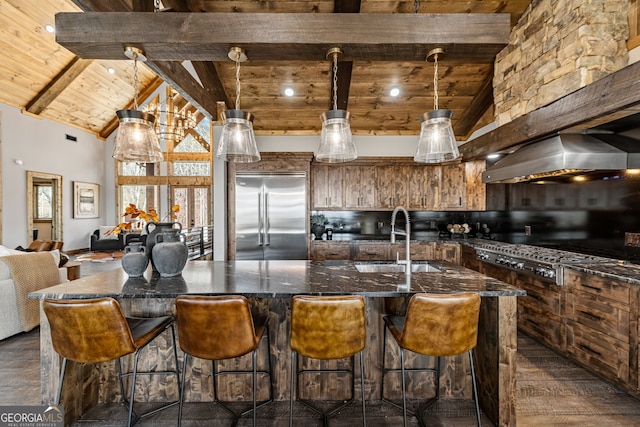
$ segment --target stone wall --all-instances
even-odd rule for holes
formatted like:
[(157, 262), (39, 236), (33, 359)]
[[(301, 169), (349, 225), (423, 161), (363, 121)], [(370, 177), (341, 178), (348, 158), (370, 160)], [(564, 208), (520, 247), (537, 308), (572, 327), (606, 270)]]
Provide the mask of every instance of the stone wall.
[(496, 121), (499, 126), (529, 112), (539, 108), (626, 66), (628, 62), (628, 53), (626, 42), (629, 33), (628, 18), (629, 0), (533, 0), (528, 9), (511, 32), (509, 45), (497, 55), (493, 83)]

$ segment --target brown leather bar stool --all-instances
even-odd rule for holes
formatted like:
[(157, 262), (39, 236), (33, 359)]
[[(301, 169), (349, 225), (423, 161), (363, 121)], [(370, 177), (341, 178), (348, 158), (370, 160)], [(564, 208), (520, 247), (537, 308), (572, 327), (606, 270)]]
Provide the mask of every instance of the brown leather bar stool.
[[(251, 412), (253, 413), (253, 425), (256, 426), (256, 409), (273, 400), (273, 387), (271, 379), (271, 366), (270, 343), (268, 328), (269, 316), (252, 315), (249, 302), (244, 296), (181, 296), (176, 299), (176, 313), (178, 328), (179, 344), (185, 355), (183, 363), (183, 371), (185, 373), (190, 356), (212, 361), (214, 401), (234, 416), (233, 426), (239, 418)], [(248, 374), (252, 373), (253, 403), (252, 408), (238, 414), (218, 399), (216, 377), (225, 374)], [(252, 352), (252, 371), (216, 371), (216, 361), (239, 357)], [(269, 376), (270, 393), (268, 401), (256, 403), (258, 373)], [(268, 371), (257, 370), (257, 352), (263, 335), (267, 336)], [(181, 424), (184, 395), (184, 381), (180, 396), (179, 425)]]
[[(59, 405), (67, 360), (82, 363), (94, 363), (115, 360), (119, 377), (122, 402), (128, 405), (128, 426), (133, 425), (140, 419), (177, 404), (178, 400), (138, 416), (133, 410), (135, 385), (137, 375), (151, 375), (155, 374), (176, 375), (180, 391), (180, 382), (175, 334), (172, 316), (166, 316), (150, 318), (125, 317), (117, 301), (111, 297), (79, 300), (59, 300), (45, 299), (42, 306), (50, 324), (52, 344), (55, 351), (63, 357), (57, 394), (55, 404)], [(144, 372), (138, 372), (137, 368), (140, 351), (167, 329), (171, 330), (172, 334), (175, 366), (175, 370)], [(132, 372), (122, 373), (121, 358), (132, 353), (134, 355)], [(130, 391), (127, 403), (123, 377), (131, 376)]]
[[(290, 405), (289, 426), (293, 426), (293, 416), (294, 398), (317, 413), (323, 415), (324, 426), (328, 424), (328, 418), (355, 400), (355, 355), (359, 353), (360, 365), (360, 377), (362, 393), (362, 407), (363, 425), (366, 426), (365, 394), (364, 387), (364, 366), (362, 350), (365, 348), (366, 336), (365, 303), (361, 296), (295, 296), (292, 301), (290, 346), (291, 350)], [(326, 414), (306, 400), (299, 399), (299, 376), (309, 373), (351, 373), (351, 399)], [(350, 358), (352, 370), (297, 369), (299, 356), (315, 359), (329, 360)]]
[[(452, 356), (468, 352), (472, 378), (473, 392), (476, 410), (477, 425), (481, 427), (481, 421), (472, 351), (477, 343), (480, 296), (475, 293), (451, 294), (429, 294), (423, 293), (414, 295), (409, 302), (405, 316), (385, 316), (384, 320), (386, 327), (384, 332), (382, 394), (383, 400), (403, 410), (404, 426), (407, 426), (407, 412), (417, 417), (421, 426), (425, 425), (420, 413), (430, 404), (439, 399), (440, 379), (440, 356)], [(405, 373), (407, 372), (424, 371), (435, 372), (436, 396), (414, 412), (406, 410), (406, 394)], [(384, 378), (387, 373), (401, 373), (402, 395), (402, 407), (384, 397)], [(401, 369), (387, 369), (385, 364), (387, 328), (400, 347)], [(437, 357), (436, 368), (405, 368), (405, 349), (423, 355)]]

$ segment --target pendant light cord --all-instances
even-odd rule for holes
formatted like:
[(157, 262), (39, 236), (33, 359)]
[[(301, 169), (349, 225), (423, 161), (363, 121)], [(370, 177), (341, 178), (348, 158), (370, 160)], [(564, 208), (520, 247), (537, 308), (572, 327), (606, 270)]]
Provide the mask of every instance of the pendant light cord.
[(337, 53), (333, 53), (333, 66), (332, 70), (333, 74), (333, 109), (337, 111), (337, 85), (338, 59), (338, 55)]
[(420, 0), (414, 0), (414, 12), (415, 14), (419, 13), (420, 4)]
[(434, 110), (438, 110), (438, 55), (437, 52), (434, 56)]
[(236, 68), (236, 97), (235, 108), (236, 110), (240, 110), (240, 64), (241, 52), (237, 51), (239, 52), (236, 52), (236, 58), (235, 62)]
[(137, 110), (138, 108), (138, 86), (139, 88), (138, 72), (137, 61), (138, 55), (134, 50), (133, 54), (134, 64), (134, 109)]

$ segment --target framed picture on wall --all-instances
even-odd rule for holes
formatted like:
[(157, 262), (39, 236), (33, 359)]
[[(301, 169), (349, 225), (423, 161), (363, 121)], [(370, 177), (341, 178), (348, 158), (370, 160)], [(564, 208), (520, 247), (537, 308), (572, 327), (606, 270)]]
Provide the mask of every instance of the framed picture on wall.
[(74, 204), (74, 218), (95, 218), (99, 217), (99, 203), (100, 197), (98, 184), (88, 183), (75, 181), (73, 186)]

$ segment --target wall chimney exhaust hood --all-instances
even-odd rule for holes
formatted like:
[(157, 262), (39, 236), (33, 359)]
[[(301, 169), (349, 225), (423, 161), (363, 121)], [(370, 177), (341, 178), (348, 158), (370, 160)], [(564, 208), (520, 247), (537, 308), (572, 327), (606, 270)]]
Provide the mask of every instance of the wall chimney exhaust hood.
[(560, 133), (554, 136), (528, 144), (513, 153), (508, 155), (491, 166), (482, 175), (482, 182), (487, 183), (514, 183), (545, 179), (564, 178), (575, 175), (609, 170), (613, 171), (640, 168), (640, 140), (612, 133)]

